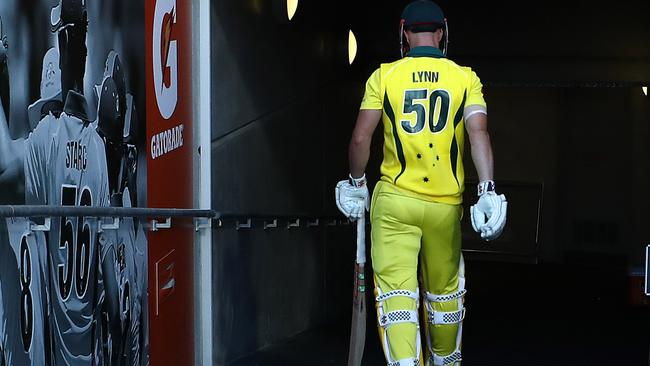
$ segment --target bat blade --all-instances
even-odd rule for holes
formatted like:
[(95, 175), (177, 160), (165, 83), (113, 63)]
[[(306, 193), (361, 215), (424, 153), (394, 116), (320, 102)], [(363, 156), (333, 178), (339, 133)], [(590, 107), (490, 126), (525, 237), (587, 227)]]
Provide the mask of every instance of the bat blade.
[(365, 344), (366, 330), (366, 313), (365, 260), (365, 217), (361, 217), (357, 222), (357, 252), (355, 264), (354, 279), (353, 304), (353, 309), (351, 326), (350, 345), (348, 359), (348, 366), (360, 366), (362, 361)]
[(355, 264), (355, 281), (352, 315), (350, 342), (348, 361), (348, 366), (360, 366), (362, 361), (365, 343), (366, 329), (366, 309), (364, 264)]

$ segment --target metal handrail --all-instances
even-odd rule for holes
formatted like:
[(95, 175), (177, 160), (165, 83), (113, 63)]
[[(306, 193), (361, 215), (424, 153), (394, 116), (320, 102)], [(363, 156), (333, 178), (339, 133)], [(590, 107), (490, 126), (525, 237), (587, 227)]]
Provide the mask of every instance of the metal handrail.
[(217, 219), (247, 219), (249, 218), (255, 220), (271, 220), (275, 219), (284, 220), (294, 220), (298, 219), (303, 220), (313, 220), (317, 219), (321, 220), (336, 219), (344, 219), (343, 215), (323, 215), (303, 213), (282, 213), (278, 214), (268, 213), (245, 213), (229, 212), (219, 211)]
[[(34, 226), (45, 231), (49, 230), (49, 223), (52, 217), (85, 217), (108, 218), (114, 219), (114, 224), (102, 224), (102, 228), (106, 229), (119, 227), (119, 220), (124, 217), (141, 218), (154, 218), (167, 220), (163, 222), (152, 220), (151, 225), (153, 231), (170, 228), (172, 218), (194, 218), (196, 231), (212, 227), (220, 228), (224, 226), (224, 221), (234, 221), (236, 230), (253, 228), (253, 220), (263, 221), (262, 226), (265, 230), (279, 227), (278, 220), (282, 220), (288, 222), (283, 226), (288, 229), (302, 227), (308, 227), (350, 225), (351, 221), (339, 215), (322, 215), (301, 213), (291, 214), (251, 214), (231, 212), (220, 212), (208, 209), (153, 208), (111, 207), (81, 206), (18, 205), (0, 205), (0, 218), (20, 217), (35, 218), (45, 218), (46, 224)], [(217, 225), (211, 225), (214, 219)]]
[(203, 209), (156, 208), (109, 207), (83, 206), (60, 206), (38, 205), (0, 205), (0, 217), (30, 217), (34, 218), (53, 217), (132, 217), (144, 218), (149, 217), (165, 218), (170, 217), (174, 218), (178, 217), (193, 218), (220, 218), (219, 213), (213, 210)]

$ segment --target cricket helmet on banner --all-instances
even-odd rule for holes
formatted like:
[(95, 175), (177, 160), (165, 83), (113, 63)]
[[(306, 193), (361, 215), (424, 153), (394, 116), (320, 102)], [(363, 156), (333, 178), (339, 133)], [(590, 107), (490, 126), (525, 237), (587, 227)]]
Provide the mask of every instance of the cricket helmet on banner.
[(101, 85), (95, 85), (95, 92), (98, 99), (98, 130), (107, 138), (116, 143), (121, 143), (126, 135), (124, 130), (126, 122), (127, 110), (126, 80), (124, 70), (119, 56), (115, 51), (111, 50), (107, 57), (105, 68)]
[(100, 135), (114, 143), (122, 143), (123, 138), (124, 122), (123, 112), (120, 109), (119, 95), (117, 86), (112, 77), (106, 77), (102, 83), (99, 95), (97, 118), (97, 129)]
[(114, 81), (117, 93), (117, 99), (119, 114), (120, 122), (123, 126), (126, 113), (126, 78), (120, 57), (114, 50), (111, 50), (108, 55), (105, 65), (104, 78), (111, 77)]

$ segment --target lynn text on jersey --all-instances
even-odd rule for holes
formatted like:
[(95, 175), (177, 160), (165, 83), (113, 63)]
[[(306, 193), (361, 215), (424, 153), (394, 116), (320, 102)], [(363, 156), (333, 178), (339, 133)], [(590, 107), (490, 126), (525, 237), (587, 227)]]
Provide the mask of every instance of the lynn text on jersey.
[(417, 71), (412, 73), (412, 80), (414, 83), (425, 82), (438, 82), (439, 80), (439, 73), (434, 71)]

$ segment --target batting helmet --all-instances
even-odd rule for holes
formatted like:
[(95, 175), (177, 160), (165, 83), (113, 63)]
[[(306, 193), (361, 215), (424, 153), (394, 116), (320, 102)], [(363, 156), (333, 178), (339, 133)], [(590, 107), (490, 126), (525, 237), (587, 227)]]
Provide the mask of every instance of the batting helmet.
[(126, 116), (127, 102), (126, 77), (119, 55), (113, 50), (111, 50), (107, 57), (105, 65), (104, 78), (109, 77), (114, 81), (118, 98), (117, 100), (118, 104), (118, 109), (120, 113), (119, 118), (121, 119), (120, 123), (124, 125), (124, 120)]
[(99, 96), (97, 118), (97, 129), (100, 134), (107, 139), (116, 144), (120, 144), (123, 142), (124, 120), (123, 113), (120, 109), (120, 100), (118, 89), (114, 80), (110, 77), (106, 77), (102, 83), (101, 90)]
[(448, 30), (447, 21), (441, 8), (434, 2), (427, 0), (416, 0), (407, 5), (403, 11), (401, 16), (400, 27), (400, 45), (402, 57), (408, 52), (409, 48), (404, 43), (404, 31), (408, 30), (415, 33), (424, 32), (434, 32), (442, 28), (443, 30), (443, 38), (441, 42), (441, 51), (446, 55), (448, 48)]

